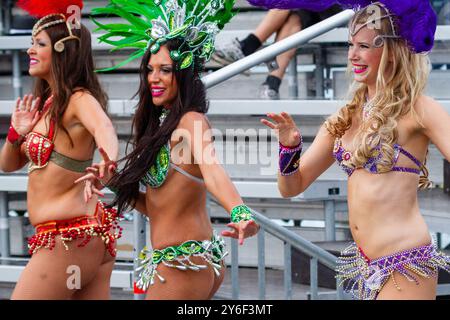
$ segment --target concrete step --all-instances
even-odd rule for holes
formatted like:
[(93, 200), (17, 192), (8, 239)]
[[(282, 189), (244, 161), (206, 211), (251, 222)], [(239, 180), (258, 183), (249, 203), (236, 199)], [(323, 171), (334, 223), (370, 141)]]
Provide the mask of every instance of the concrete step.
[[(260, 148), (249, 147), (249, 143), (235, 143), (227, 147), (227, 142), (215, 142), (216, 153), (228, 174), (233, 179), (260, 179), (262, 178), (276, 180), (276, 175), (278, 156), (276, 142), (272, 142), (267, 148), (267, 150), (273, 150), (271, 154), (267, 155)], [(435, 185), (441, 187), (443, 186), (443, 157), (440, 152), (434, 145), (430, 145), (427, 161), (427, 167), (429, 170), (429, 176)], [(346, 180), (346, 175), (336, 163), (329, 168), (319, 177), (319, 180)], [(126, 141), (122, 140), (120, 144), (120, 156), (125, 155)], [(304, 143), (304, 152), (308, 149), (311, 143)], [(93, 161), (99, 161), (99, 156), (97, 151)], [(24, 167), (19, 172), (26, 173), (28, 168)], [(311, 126), (310, 131), (314, 130)], [(254, 162), (250, 163), (251, 158)], [(2, 144), (4, 140), (0, 140)]]
[[(226, 82), (209, 89), (207, 93), (210, 99), (258, 99), (260, 95), (261, 84), (266, 80), (267, 73), (263, 71), (255, 73), (250, 76), (238, 75)], [(99, 78), (104, 89), (107, 93), (110, 99), (130, 99), (136, 93), (139, 83), (139, 76), (135, 73), (129, 74), (99, 74)], [(0, 99), (14, 100), (13, 79), (8, 75), (4, 75), (0, 77)], [(308, 98), (308, 79), (306, 73), (300, 72), (297, 77), (299, 98)], [(31, 92), (33, 84), (33, 79), (26, 75), (22, 77), (23, 85), (23, 94)], [(287, 99), (289, 96), (289, 82), (286, 78), (282, 83), (279, 91), (282, 99)], [(264, 66), (261, 70), (267, 70)], [(315, 96), (310, 93), (309, 97)], [(304, 70), (310, 70), (310, 68)]]
[[(258, 272), (257, 268), (239, 268), (239, 300), (254, 300), (258, 299)], [(266, 300), (285, 300), (284, 285), (284, 271), (279, 269), (266, 269)], [(232, 290), (231, 281), (230, 270), (227, 270), (224, 281), (215, 296), (215, 299), (223, 299), (228, 300), (232, 298), (231, 294)], [(292, 284), (292, 299), (297, 300), (307, 300), (310, 289), (309, 285), (305, 285), (294, 282)], [(330, 291), (329, 289), (319, 287), (319, 299), (327, 299), (334, 300), (335, 296), (330, 296), (326, 297), (321, 293), (326, 293)]]
[[(425, 95), (426, 94), (436, 99), (446, 99), (450, 98), (450, 92), (448, 84), (450, 80), (450, 70), (432, 70), (429, 77), (425, 91)], [(333, 76), (332, 83), (333, 95), (335, 99), (345, 99), (348, 95), (349, 90), (351, 82), (349, 78), (344, 71), (334, 71)]]
[[(258, 272), (256, 268), (239, 268), (239, 300), (258, 300)], [(265, 278), (266, 282), (266, 300), (284, 300), (283, 274), (283, 270), (273, 269), (267, 269)], [(223, 283), (213, 298), (213, 300), (228, 300), (232, 299), (231, 270), (227, 267)], [(295, 300), (304, 300), (308, 299), (309, 286), (296, 283), (292, 283), (292, 298)], [(111, 300), (134, 300), (132, 289), (111, 288)], [(6, 282), (0, 282), (0, 300), (6, 300), (10, 299), (12, 293), (16, 283)], [(335, 299), (328, 288), (319, 288), (319, 299), (328, 299), (333, 300)]]

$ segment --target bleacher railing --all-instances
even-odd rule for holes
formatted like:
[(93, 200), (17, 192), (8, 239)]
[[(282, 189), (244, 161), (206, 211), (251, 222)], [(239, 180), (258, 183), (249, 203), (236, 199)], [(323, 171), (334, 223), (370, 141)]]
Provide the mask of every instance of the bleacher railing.
[(306, 43), (312, 39), (329, 31), (346, 23), (354, 16), (354, 10), (345, 10), (337, 14), (284, 39), (254, 53), (213, 73), (202, 78), (202, 79), (208, 89), (244, 71), (261, 63), (272, 60), (274, 58), (278, 55)]

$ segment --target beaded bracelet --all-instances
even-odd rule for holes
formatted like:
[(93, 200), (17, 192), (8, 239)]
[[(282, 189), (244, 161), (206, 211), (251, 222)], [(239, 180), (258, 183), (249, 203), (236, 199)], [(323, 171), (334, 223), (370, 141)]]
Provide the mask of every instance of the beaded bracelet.
[(14, 147), (18, 147), (25, 141), (25, 137), (24, 135), (20, 135), (11, 124), (8, 131), (7, 138), (8, 142), (10, 142)]
[(293, 147), (288, 147), (284, 146), (279, 142), (279, 168), (281, 176), (288, 176), (293, 174), (299, 170), (300, 157), (302, 149), (303, 143), (302, 137), (300, 135), (300, 142), (297, 146)]
[(255, 220), (252, 213), (250, 208), (247, 206), (243, 204), (236, 206), (231, 210), (231, 222), (236, 223), (237, 223), (241, 221), (253, 221)]

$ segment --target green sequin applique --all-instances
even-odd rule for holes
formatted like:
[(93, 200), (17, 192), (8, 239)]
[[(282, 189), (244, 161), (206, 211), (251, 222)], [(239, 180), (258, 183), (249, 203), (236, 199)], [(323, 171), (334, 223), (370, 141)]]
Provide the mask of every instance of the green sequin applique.
[[(228, 253), (225, 248), (225, 240), (215, 232), (210, 240), (199, 241), (195, 240), (188, 240), (177, 246), (171, 246), (161, 249), (148, 250), (145, 246), (138, 256), (137, 261), (138, 266), (135, 271), (136, 286), (142, 290), (146, 291), (149, 287), (154, 284), (156, 276), (163, 283), (167, 280), (158, 272), (157, 267), (161, 263), (168, 267), (177, 269), (183, 271), (191, 270), (198, 271), (206, 269), (209, 264), (215, 272), (216, 276), (220, 276), (220, 271), (222, 267), (222, 263), (225, 257)], [(198, 257), (202, 258), (205, 264), (194, 263), (190, 257)]]
[(156, 160), (156, 163), (151, 166), (145, 175), (142, 179), (143, 183), (150, 186), (152, 188), (157, 188), (161, 186), (164, 182), (167, 177), (170, 165), (170, 147), (168, 143), (162, 147), (158, 153)]

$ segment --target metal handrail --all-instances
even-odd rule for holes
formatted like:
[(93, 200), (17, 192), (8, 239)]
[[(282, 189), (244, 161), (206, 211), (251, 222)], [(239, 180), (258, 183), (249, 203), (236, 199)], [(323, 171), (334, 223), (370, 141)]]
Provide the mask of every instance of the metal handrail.
[(259, 64), (270, 60), (282, 53), (306, 43), (312, 39), (325, 33), (348, 22), (355, 14), (353, 10), (348, 9), (320, 22), (284, 39), (254, 53), (202, 78), (202, 80), (207, 88), (212, 87), (250, 68)]
[(289, 230), (277, 224), (257, 211), (253, 210), (252, 211), (257, 222), (263, 227), (265, 231), (273, 235), (279, 239), (288, 243), (300, 251), (313, 258), (316, 258), (320, 262), (330, 268), (334, 269), (336, 265), (336, 257), (330, 253), (309, 241)]
[[(310, 278), (310, 299), (318, 299), (318, 263), (320, 262), (334, 271), (337, 264), (335, 256), (309, 241), (289, 230), (280, 226), (255, 210), (252, 210), (256, 220), (261, 226), (260, 234), (258, 234), (258, 267), (259, 289), (259, 299), (265, 299), (265, 266), (264, 259), (259, 259), (259, 255), (264, 254), (264, 244), (261, 238), (264, 239), (264, 233), (266, 232), (273, 235), (284, 243), (284, 290), (286, 299), (292, 299), (292, 260), (291, 249), (293, 247), (310, 257), (310, 268), (309, 272)], [(346, 295), (339, 285), (338, 280), (336, 280), (336, 299), (344, 299)]]
[[(291, 262), (291, 246), (292, 246), (311, 257), (310, 266), (310, 275), (311, 299), (317, 298), (318, 285), (317, 276), (319, 262), (334, 270), (336, 265), (336, 259), (333, 255), (303, 238), (271, 221), (263, 215), (253, 210), (252, 210), (256, 220), (261, 226), (261, 234), (258, 234), (258, 266), (259, 288), (259, 298), (264, 299), (265, 295), (264, 246), (264, 231), (266, 231), (284, 242), (284, 252), (285, 266), (284, 271), (285, 299), (292, 299)], [(233, 77), (246, 70), (261, 63), (268, 61), (280, 54), (298, 46), (306, 43), (312, 39), (325, 33), (349, 21), (354, 15), (354, 10), (344, 10), (344, 11), (318, 23), (276, 43), (269, 46), (231, 64), (213, 73), (202, 78), (206, 88), (210, 88)], [(233, 299), (237, 299), (239, 295), (238, 280), (238, 250), (237, 241), (232, 241), (231, 247), (232, 267), (232, 295)], [(337, 287), (337, 298), (343, 298), (342, 291)]]

